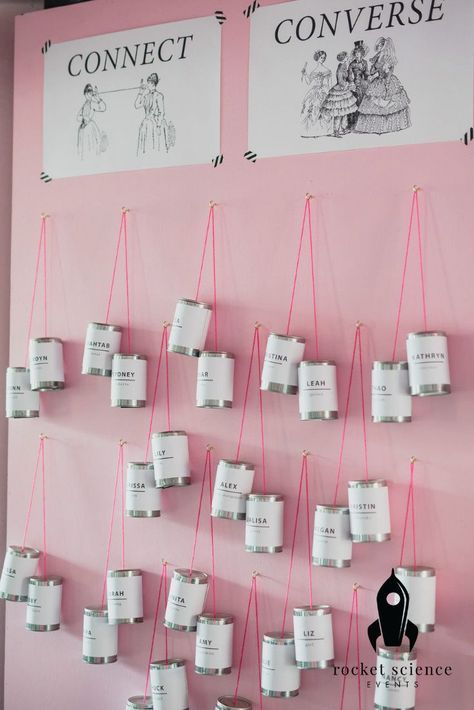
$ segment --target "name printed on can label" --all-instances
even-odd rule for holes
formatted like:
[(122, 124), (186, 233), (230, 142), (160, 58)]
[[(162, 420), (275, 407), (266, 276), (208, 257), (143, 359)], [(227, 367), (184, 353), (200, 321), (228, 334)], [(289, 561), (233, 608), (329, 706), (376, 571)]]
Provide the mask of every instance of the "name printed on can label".
[(350, 505), (350, 509), (355, 512), (360, 511), (371, 511), (371, 510), (375, 511), (376, 509), (376, 504), (374, 503), (351, 503)]
[(173, 595), (170, 595), (171, 600), (177, 604), (179, 604), (183, 605), (186, 603), (184, 597), (177, 595), (171, 594)]
[(89, 348), (98, 349), (102, 349), (107, 350), (111, 347), (110, 343), (102, 341), (93, 340), (89, 340), (87, 344)]
[(133, 482), (129, 481), (128, 484), (128, 489), (131, 490), (142, 490), (146, 489), (146, 487), (145, 483), (141, 482)]
[(324, 526), (315, 526), (315, 533), (317, 533), (321, 535), (331, 536), (335, 536), (336, 532), (335, 528)]
[(386, 385), (381, 385), (373, 384), (372, 387), (372, 391), (376, 393), (380, 392), (384, 393), (387, 392), (387, 388), (388, 389)]
[(246, 520), (247, 524), (262, 525), (268, 525), (268, 521), (267, 518), (263, 517), (255, 516), (247, 516)]
[(233, 490), (237, 491), (237, 484), (235, 483), (230, 482), (226, 481), (221, 481), (220, 484), (220, 488), (223, 489), (229, 490)]
[(33, 356), (31, 359), (33, 363), (46, 362), (48, 362), (48, 356), (46, 355), (36, 355), (38, 356)]
[(446, 357), (446, 354), (441, 352), (433, 352), (429, 353), (416, 353), (411, 356), (412, 361), (445, 361)]
[(306, 383), (306, 387), (309, 388), (319, 388), (326, 387), (326, 381), (324, 380), (307, 380)]
[(198, 374), (198, 379), (204, 379), (209, 377), (209, 372), (207, 371), (199, 371)]
[(133, 379), (135, 376), (135, 371), (114, 371), (113, 373), (114, 377), (118, 378), (122, 378)]
[(265, 356), (265, 360), (271, 362), (287, 362), (289, 358), (285, 355), (283, 355), (275, 353), (267, 352)]
[(125, 596), (125, 592), (123, 590), (117, 591), (111, 590), (109, 594), (110, 597), (113, 598), (118, 598), (123, 597)]

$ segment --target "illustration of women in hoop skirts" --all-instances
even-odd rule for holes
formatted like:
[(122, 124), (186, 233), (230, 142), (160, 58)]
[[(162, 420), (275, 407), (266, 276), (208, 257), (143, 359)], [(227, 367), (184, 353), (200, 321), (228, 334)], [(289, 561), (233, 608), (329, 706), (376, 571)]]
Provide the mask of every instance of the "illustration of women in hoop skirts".
[(88, 83), (84, 89), (84, 94), (85, 100), (78, 113), (77, 118), (79, 125), (77, 136), (77, 152), (81, 159), (83, 159), (90, 155), (98, 155), (106, 150), (107, 146), (107, 137), (100, 129), (95, 120), (95, 113), (106, 112), (106, 104), (100, 96), (97, 88)]
[(321, 50), (315, 52), (313, 56), (315, 63), (314, 69), (308, 72), (306, 63), (301, 73), (301, 80), (306, 82), (309, 87), (303, 99), (301, 111), (301, 118), (305, 131), (317, 135), (325, 135), (328, 131), (329, 127), (327, 121), (322, 120), (320, 113), (322, 105), (330, 89), (332, 72), (324, 65), (327, 58), (327, 53)]
[(331, 88), (321, 108), (321, 116), (328, 121), (333, 121), (333, 136), (340, 137), (349, 132), (348, 121), (348, 117), (357, 111), (357, 102), (356, 97), (349, 87), (348, 74), (348, 54), (344, 51), (337, 54), (338, 65), (336, 76), (337, 83)]
[(157, 88), (160, 79), (156, 73), (153, 73), (148, 76), (146, 86), (142, 80), (134, 105), (136, 109), (143, 109), (145, 114), (139, 128), (137, 148), (137, 155), (144, 154), (151, 152), (160, 150), (160, 139), (165, 113), (164, 95)]
[(370, 60), (369, 84), (364, 97), (359, 107), (359, 115), (353, 131), (360, 133), (381, 134), (403, 130), (411, 126), (410, 110), (409, 106), (410, 100), (403, 86), (394, 71), (397, 61), (394, 44), (391, 38), (381, 38), (376, 42), (375, 49), (376, 54)]

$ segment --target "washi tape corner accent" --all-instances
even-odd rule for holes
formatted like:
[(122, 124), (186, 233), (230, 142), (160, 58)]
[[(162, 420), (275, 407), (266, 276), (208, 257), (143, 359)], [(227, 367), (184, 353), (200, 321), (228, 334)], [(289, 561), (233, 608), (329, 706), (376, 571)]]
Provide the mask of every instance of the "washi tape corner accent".
[(474, 139), (474, 127), (471, 126), (464, 134), (462, 138), (460, 140), (465, 144), (463, 145), (468, 146)]
[(257, 158), (257, 153), (254, 152), (250, 150), (249, 150), (244, 153), (244, 157), (245, 159), (254, 163), (256, 162)]
[(216, 10), (214, 13), (215, 16), (219, 24), (222, 25), (227, 19), (227, 18), (222, 10)]
[(42, 54), (46, 54), (51, 46), (51, 40), (47, 40), (43, 45), (41, 48), (41, 50)]
[(254, 0), (244, 11), (243, 9), (243, 13), (248, 19), (260, 6), (260, 2), (259, 4), (258, 0)]
[(213, 161), (211, 161), (214, 168), (215, 168), (223, 163), (224, 158), (223, 154), (220, 154), (211, 160)]
[(40, 174), (40, 180), (46, 183), (48, 183), (52, 181), (52, 177), (47, 173), (43, 171)]

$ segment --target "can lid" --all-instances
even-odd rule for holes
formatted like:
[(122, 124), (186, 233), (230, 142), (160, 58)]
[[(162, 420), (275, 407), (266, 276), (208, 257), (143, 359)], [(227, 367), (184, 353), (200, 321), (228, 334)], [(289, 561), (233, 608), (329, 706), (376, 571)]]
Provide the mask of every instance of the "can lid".
[(180, 569), (175, 569), (173, 572), (173, 577), (179, 581), (195, 584), (208, 584), (208, 575), (205, 573), (198, 570)]
[(131, 469), (142, 470), (153, 470), (154, 468), (153, 462), (129, 462), (127, 467)]
[(95, 329), (100, 330), (109, 331), (122, 332), (122, 327), (120, 326), (109, 324), (102, 323), (98, 322), (89, 322), (89, 326), (93, 326)]
[(50, 337), (41, 337), (37, 338), (34, 338), (30, 339), (30, 343), (43, 343), (54, 342), (62, 344), (62, 340), (60, 338)]
[(183, 298), (179, 299), (178, 298), (178, 303), (182, 303), (186, 305), (191, 306), (212, 310), (212, 306), (204, 302), (197, 301), (192, 299)]
[(392, 660), (401, 660), (406, 661), (413, 660), (417, 658), (417, 653), (415, 648), (411, 652), (408, 646), (403, 645), (399, 647), (389, 647), (379, 646), (377, 652), (380, 657), (385, 658)]
[(222, 358), (235, 359), (235, 356), (231, 353), (223, 351), (201, 351), (199, 356), (199, 360), (200, 359), (204, 357), (213, 358)]
[(234, 616), (229, 614), (216, 613), (216, 615), (210, 612), (206, 612), (199, 615), (198, 618), (198, 623), (214, 625), (226, 625), (234, 623)]
[(35, 576), (29, 577), (29, 584), (35, 586), (57, 586), (62, 585), (64, 579), (60, 576), (52, 575), (45, 576)]
[(316, 504), (316, 512), (326, 512), (334, 514), (340, 514), (349, 515), (349, 508), (345, 506), (331, 505), (322, 505)]
[(113, 578), (118, 577), (126, 577), (141, 576), (143, 572), (139, 569), (121, 569), (117, 570), (107, 570), (107, 577)]
[(399, 566), (394, 569), (397, 575), (405, 576), (420, 577), (436, 577), (436, 572), (434, 568), (427, 566), (418, 565), (414, 566)]
[(7, 372), (22, 372), (26, 373), (29, 372), (29, 368), (22, 366), (24, 367), (18, 367), (11, 366), (7, 367)]
[(284, 496), (279, 494), (247, 494), (247, 501), (258, 502), (276, 502), (284, 500)]
[(305, 344), (305, 338), (298, 336), (292, 336), (280, 334), (274, 332), (270, 332), (269, 337), (273, 337), (277, 339)]
[(182, 667), (186, 665), (186, 660), (179, 658), (171, 658), (169, 659), (163, 659), (151, 662), (150, 668), (161, 669), (166, 669), (173, 668)]
[(387, 482), (383, 479), (371, 479), (365, 480), (352, 480), (348, 481), (348, 488), (374, 488), (387, 487)]
[(249, 470), (255, 470), (255, 465), (251, 463), (229, 459), (220, 459), (218, 464), (223, 463), (228, 468), (242, 469)]
[(283, 633), (276, 631), (274, 632), (268, 632), (264, 633), (263, 637), (263, 641), (275, 645), (294, 645), (294, 634), (291, 632), (285, 632)]
[(436, 336), (447, 337), (447, 335), (445, 331), (420, 331), (416, 332), (412, 332), (408, 333), (407, 338), (418, 337), (423, 337)]
[(316, 361), (304, 360), (299, 363), (297, 367), (315, 366), (336, 366), (336, 362), (333, 360), (320, 361)]
[(372, 370), (408, 370), (408, 361), (373, 361), (372, 366)]
[(128, 699), (127, 704), (127, 710), (153, 710), (152, 696), (146, 696), (146, 699), (142, 696), (133, 696)]
[(310, 605), (306, 606), (294, 607), (293, 612), (293, 616), (319, 616), (331, 614), (331, 605), (322, 604), (320, 605)]
[(173, 436), (187, 436), (186, 432), (184, 431), (179, 430), (175, 430), (173, 431), (166, 431), (154, 433), (152, 434), (152, 438), (161, 438)]
[(22, 548), (21, 546), (11, 545), (9, 548), (10, 552), (16, 556), (20, 557), (29, 558), (39, 558), (40, 554), (40, 551), (34, 548), (26, 547)]
[(128, 360), (147, 360), (147, 356), (138, 354), (133, 354), (115, 353), (113, 356), (113, 360), (117, 359)]
[(217, 699), (216, 710), (252, 710), (252, 702), (241, 696), (237, 696), (235, 699), (234, 696), (221, 696)]
[(101, 618), (108, 618), (108, 611), (107, 607), (91, 606), (87, 607), (84, 607), (84, 615), (87, 616)]

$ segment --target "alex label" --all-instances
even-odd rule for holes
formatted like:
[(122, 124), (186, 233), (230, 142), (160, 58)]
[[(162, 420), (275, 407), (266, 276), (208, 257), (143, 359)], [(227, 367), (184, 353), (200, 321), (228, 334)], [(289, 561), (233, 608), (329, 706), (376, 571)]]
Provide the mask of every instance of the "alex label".
[(244, 516), (246, 512), (246, 495), (251, 492), (254, 478), (254, 470), (232, 467), (227, 465), (225, 461), (220, 461), (217, 468), (212, 503), (212, 509), (215, 511), (223, 511)]

